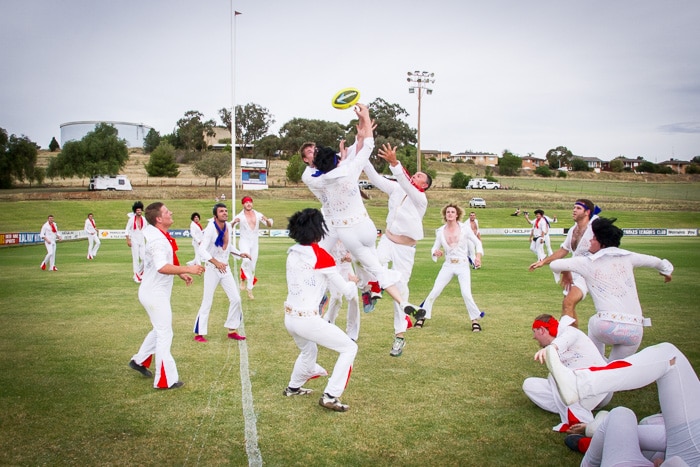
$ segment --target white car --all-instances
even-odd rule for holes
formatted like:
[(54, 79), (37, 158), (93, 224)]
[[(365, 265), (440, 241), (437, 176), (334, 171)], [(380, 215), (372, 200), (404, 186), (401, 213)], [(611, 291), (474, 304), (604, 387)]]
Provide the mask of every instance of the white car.
[(500, 183), (489, 181), (487, 182), (481, 186), (481, 189), (500, 189), (501, 187)]
[(477, 197), (473, 198), (469, 201), (469, 207), (472, 208), (486, 208), (486, 203), (484, 199), (482, 198), (475, 198)]
[(369, 182), (370, 181), (365, 180), (359, 180), (358, 182), (358, 186), (362, 189), (371, 189), (375, 187)]

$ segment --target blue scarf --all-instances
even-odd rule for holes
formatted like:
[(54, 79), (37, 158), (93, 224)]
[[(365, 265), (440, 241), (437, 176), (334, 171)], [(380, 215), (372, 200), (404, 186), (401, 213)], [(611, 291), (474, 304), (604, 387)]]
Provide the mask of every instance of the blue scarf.
[(223, 248), (224, 246), (224, 236), (227, 230), (226, 223), (224, 223), (224, 228), (222, 229), (219, 228), (215, 220), (214, 223), (216, 229), (218, 233), (217, 238), (215, 242), (215, 246)]

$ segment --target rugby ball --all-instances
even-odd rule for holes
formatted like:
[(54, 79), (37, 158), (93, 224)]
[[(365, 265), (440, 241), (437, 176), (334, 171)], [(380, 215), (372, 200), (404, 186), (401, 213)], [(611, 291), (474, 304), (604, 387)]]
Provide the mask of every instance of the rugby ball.
[(358, 89), (352, 88), (346, 88), (341, 90), (335, 94), (332, 100), (332, 106), (337, 109), (347, 109), (353, 106), (358, 102), (360, 98), (360, 93)]

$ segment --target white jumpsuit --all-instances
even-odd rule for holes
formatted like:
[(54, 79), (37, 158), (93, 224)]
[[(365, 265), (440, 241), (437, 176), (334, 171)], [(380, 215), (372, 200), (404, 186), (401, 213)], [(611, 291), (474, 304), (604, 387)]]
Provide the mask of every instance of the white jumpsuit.
[(644, 318), (636, 287), (633, 268), (640, 267), (654, 268), (664, 275), (671, 275), (674, 266), (667, 260), (663, 260), (653, 256), (640, 254), (614, 247), (604, 248), (589, 256), (555, 260), (550, 265), (553, 272), (571, 271), (583, 277), (595, 306), (596, 313), (588, 322), (588, 335), (596, 345), (601, 355), (605, 355), (605, 345), (612, 345), (610, 360), (624, 358), (634, 353), (639, 348), (643, 335), (643, 327), (651, 324), (649, 320)]
[[(203, 293), (202, 302), (195, 321), (193, 330), (196, 335), (208, 335), (208, 321), (217, 285), (221, 285), (229, 300), (228, 314), (224, 326), (229, 329), (237, 329), (242, 321), (242, 313), (241, 298), (229, 265), (229, 256), (231, 252), (240, 254), (233, 246), (233, 230), (230, 223), (226, 222), (225, 242), (223, 247), (215, 245), (218, 234), (216, 220), (209, 223), (203, 232), (202, 241), (199, 247), (200, 256), (205, 265)], [(225, 272), (221, 272), (209, 261), (213, 258), (227, 265)]]
[(93, 219), (91, 219), (88, 217), (85, 222), (84, 229), (87, 235), (88, 243), (88, 248), (87, 257), (91, 259), (96, 256), (101, 244), (97, 230)]
[(58, 232), (58, 228), (56, 223), (50, 224), (48, 221), (42, 225), (40, 232), (40, 236), (44, 241), (47, 253), (41, 265), (49, 268), (49, 270), (53, 270), (55, 266), (57, 239), (61, 238)]
[(481, 241), (475, 236), (470, 226), (460, 221), (459, 225), (461, 233), (459, 240), (455, 245), (450, 245), (444, 235), (445, 225), (436, 230), (435, 241), (431, 250), (433, 262), (438, 260), (434, 253), (441, 248), (445, 251), (444, 256), (445, 260), (439, 272), (431, 291), (423, 304), (426, 314), (426, 319), (431, 319), (433, 304), (453, 277), (457, 276), (462, 296), (471, 321), (480, 318), (481, 313), (473, 298), (471, 290), (471, 275), (468, 251), (470, 241), (476, 245), (476, 252), (483, 255), (483, 249)]
[(288, 251), (286, 270), (288, 294), (285, 304), (285, 326), (301, 351), (295, 362), (288, 386), (294, 388), (301, 387), (309, 378), (327, 373), (317, 362), (318, 344), (339, 353), (339, 355), (324, 392), (335, 397), (340, 397), (348, 383), (357, 351), (357, 344), (339, 328), (319, 316), (319, 304), (328, 286), (328, 282), (334, 282), (334, 287), (342, 292), (347, 300), (357, 295), (356, 285), (346, 281), (338, 274), (333, 258), (316, 244), (304, 246), (298, 244), (291, 247)]
[[(550, 412), (559, 414), (561, 423), (553, 427), (553, 431), (566, 432), (571, 425), (579, 423), (591, 423), (594, 418), (591, 410), (582, 406), (578, 402), (569, 406), (562, 401), (557, 389), (556, 383), (551, 375), (546, 378), (532, 377), (526, 378), (523, 384), (523, 390), (529, 399), (540, 408)], [(606, 362), (588, 336), (578, 329), (573, 327), (574, 319), (569, 316), (563, 316), (559, 322), (557, 335), (550, 345), (556, 345), (561, 362), (568, 368), (575, 369), (596, 366), (604, 366)], [(596, 406), (602, 407), (607, 404), (612, 396), (612, 392), (603, 398)]]
[(128, 213), (129, 218), (125, 228), (127, 237), (130, 239), (131, 243), (132, 261), (134, 276), (139, 277), (143, 274), (144, 268), (144, 256), (145, 252), (144, 237), (142, 231), (147, 224), (143, 216), (138, 216), (133, 213)]
[(247, 280), (247, 290), (252, 290), (256, 281), (255, 274), (259, 250), (260, 223), (264, 225), (263, 214), (255, 210), (252, 211), (255, 217), (254, 226), (249, 225), (244, 209), (231, 220), (239, 219), (238, 223), (240, 235), (238, 242), (238, 247), (241, 252), (249, 254), (251, 259), (245, 258), (241, 260), (241, 280)]
[(172, 246), (162, 231), (155, 227), (147, 224), (142, 231), (145, 243), (144, 271), (138, 294), (139, 300), (147, 312), (153, 327), (144, 340), (139, 350), (132, 358), (137, 364), (149, 367), (154, 353), (155, 355), (155, 367), (154, 388), (165, 389), (180, 380), (175, 361), (171, 353), (171, 347), (173, 336), (171, 300), (171, 295), (174, 276), (157, 272), (168, 264), (174, 264), (174, 254)]

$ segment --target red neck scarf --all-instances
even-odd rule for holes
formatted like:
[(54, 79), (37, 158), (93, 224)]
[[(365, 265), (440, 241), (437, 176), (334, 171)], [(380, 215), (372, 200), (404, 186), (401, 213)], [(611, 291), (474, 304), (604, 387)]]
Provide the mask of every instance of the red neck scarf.
[[(137, 230), (141, 230), (143, 227), (143, 220), (142, 216), (135, 215), (134, 217), (134, 221), (133, 228)], [(137, 223), (137, 218), (138, 220), (138, 226)]]
[(426, 191), (422, 188), (418, 186), (413, 182), (412, 178), (409, 173), (404, 166), (403, 168), (402, 166), (405, 175), (413, 186), (418, 190), (421, 192), (422, 192)]
[(53, 233), (57, 233), (57, 231), (56, 227), (54, 223), (50, 223), (51, 228)]
[(92, 225), (93, 229), (95, 228), (95, 223), (93, 219), (89, 219)]
[(173, 263), (176, 267), (180, 265), (178, 258), (176, 254), (176, 251), (178, 251), (178, 247), (175, 239), (171, 237), (169, 233), (166, 231), (161, 230), (163, 229), (159, 229), (164, 235), (169, 242), (173, 251)]
[(203, 230), (203, 229), (200, 223), (195, 221), (195, 224), (201, 229), (199, 230)]

